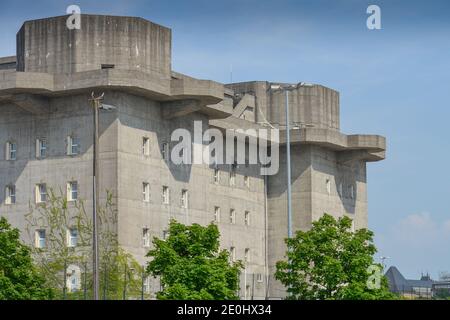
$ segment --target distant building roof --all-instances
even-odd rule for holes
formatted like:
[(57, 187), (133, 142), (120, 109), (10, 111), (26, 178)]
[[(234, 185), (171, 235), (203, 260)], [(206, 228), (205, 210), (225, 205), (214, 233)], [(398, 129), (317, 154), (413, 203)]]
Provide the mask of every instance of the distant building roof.
[(389, 283), (389, 287), (392, 292), (404, 292), (411, 291), (415, 288), (427, 288), (432, 289), (433, 282), (428, 274), (426, 277), (422, 275), (421, 280), (414, 280), (406, 279), (395, 266), (391, 266), (384, 275), (387, 277)]

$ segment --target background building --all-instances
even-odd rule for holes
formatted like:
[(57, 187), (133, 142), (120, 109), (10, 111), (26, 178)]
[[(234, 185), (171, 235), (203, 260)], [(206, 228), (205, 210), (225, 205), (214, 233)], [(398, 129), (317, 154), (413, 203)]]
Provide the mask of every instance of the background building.
[[(226, 84), (196, 79), (171, 70), (171, 30), (140, 18), (92, 15), (81, 15), (81, 29), (67, 29), (65, 16), (25, 22), (17, 36), (17, 56), (0, 58), (0, 145), (0, 189), (0, 214), (22, 230), (26, 228), (24, 216), (32, 205), (45, 201), (50, 188), (67, 190), (68, 200), (85, 199), (87, 209), (92, 205), (92, 111), (89, 101), (92, 91), (105, 93), (104, 103), (117, 107), (100, 115), (100, 186), (103, 203), (106, 190), (112, 191), (118, 210), (117, 235), (120, 245), (144, 264), (152, 236), (164, 237), (170, 218), (174, 218), (181, 222), (206, 224), (215, 220), (221, 231), (221, 246), (231, 251), (232, 257), (245, 261), (246, 268), (241, 280), (241, 297), (246, 298), (282, 298), (286, 291), (273, 277), (275, 262), (283, 258), (285, 250), (284, 240), (287, 236), (286, 177), (284, 93), (272, 90), (273, 83), (262, 81)], [(354, 222), (354, 228), (367, 227), (366, 162), (384, 160), (385, 138), (374, 135), (345, 135), (339, 131), (339, 93), (319, 85), (300, 83), (290, 93), (289, 105), (292, 125), (292, 202), (294, 230), (307, 230), (315, 220), (326, 212), (336, 216), (348, 215)], [(174, 165), (168, 156), (174, 143), (170, 141), (171, 133), (180, 127), (194, 132), (194, 121), (202, 121), (203, 128), (236, 129), (256, 129), (272, 126), (281, 130), (280, 169), (275, 176), (261, 176), (259, 165)], [(45, 245), (45, 232), (36, 229), (35, 245)], [(153, 291), (160, 289), (156, 282), (150, 286)]]
[(385, 275), (388, 279), (390, 291), (407, 298), (417, 299), (446, 298), (450, 297), (450, 281), (447, 279), (442, 279), (438, 281), (432, 280), (429, 274), (422, 274), (420, 280), (416, 280), (406, 279), (395, 266), (391, 266), (387, 271)]

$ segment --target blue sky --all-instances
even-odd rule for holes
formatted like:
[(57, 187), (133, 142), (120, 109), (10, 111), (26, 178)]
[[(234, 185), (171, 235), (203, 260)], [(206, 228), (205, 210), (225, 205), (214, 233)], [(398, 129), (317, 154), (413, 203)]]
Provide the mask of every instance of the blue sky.
[[(368, 164), (369, 226), (375, 233), (380, 255), (389, 256), (388, 265), (394, 264), (408, 277), (417, 278), (421, 272), (429, 272), (436, 278), (439, 271), (450, 270), (450, 174), (448, 169), (450, 154), (450, 2), (445, 0), (415, 1), (398, 0), (382, 1), (349, 0), (271, 1), (255, 0), (201, 1), (197, 0), (181, 1), (48, 1), (2, 0), (0, 16), (0, 56), (15, 55), (15, 35), (24, 20), (65, 14), (66, 7), (71, 4), (79, 4), (83, 13), (111, 14), (139, 16), (171, 28), (173, 32), (173, 69), (196, 77), (225, 82), (230, 82), (230, 65), (233, 70), (233, 81), (263, 80), (291, 82), (303, 81), (323, 84), (341, 92), (341, 126), (344, 133), (374, 133), (387, 136), (388, 152), (386, 161)], [(366, 27), (366, 9), (370, 3), (379, 5), (382, 13), (382, 30), (369, 31)]]

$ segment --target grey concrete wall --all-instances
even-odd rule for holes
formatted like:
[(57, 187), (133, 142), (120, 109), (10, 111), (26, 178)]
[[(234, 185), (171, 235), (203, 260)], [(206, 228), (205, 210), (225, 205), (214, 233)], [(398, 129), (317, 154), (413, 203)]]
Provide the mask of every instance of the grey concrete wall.
[[(10, 221), (12, 225), (19, 228), (25, 241), (30, 241), (25, 232), (25, 214), (30, 213), (30, 207), (35, 210), (35, 184), (44, 183), (59, 194), (60, 190), (66, 195), (66, 184), (70, 181), (78, 181), (79, 198), (86, 200), (86, 207), (89, 213), (92, 203), (92, 110), (88, 103), (88, 96), (79, 96), (65, 97), (50, 99), (50, 111), (37, 115), (33, 115), (20, 109), (12, 104), (1, 105), (0, 111), (0, 212)], [(114, 114), (102, 114), (100, 126), (101, 137), (100, 146), (101, 204), (106, 201), (106, 189), (117, 194), (117, 178), (115, 174), (110, 174), (117, 172), (117, 123)], [(81, 153), (75, 156), (66, 156), (66, 139), (67, 135), (75, 135), (80, 139)], [(5, 146), (8, 141), (13, 141), (17, 143), (17, 161), (5, 161)], [(36, 138), (45, 138), (47, 142), (47, 157), (43, 159), (36, 159)], [(6, 185), (16, 185), (16, 204), (7, 206), (4, 202)]]
[(101, 69), (101, 64), (112, 64), (118, 69), (147, 71), (160, 74), (169, 79), (171, 70), (171, 30), (140, 18), (91, 15), (82, 14), (81, 19), (81, 29), (69, 30), (66, 25), (68, 16), (57, 17), (30, 21), (25, 22), (17, 35), (17, 57), (18, 61), (17, 70), (27, 72), (64, 73), (70, 73)]
[[(193, 120), (203, 121), (205, 130), (209, 120), (204, 116), (196, 113), (180, 118), (164, 120), (161, 115), (161, 107), (159, 103), (126, 94), (115, 94), (113, 100), (119, 107), (119, 150), (118, 155), (119, 169), (118, 174), (119, 242), (128, 251), (132, 253), (143, 263), (148, 260), (144, 256), (149, 249), (142, 246), (142, 228), (149, 228), (151, 236), (161, 237), (171, 218), (183, 223), (198, 223), (204, 225), (214, 221), (214, 207), (221, 207), (221, 221), (218, 225), (221, 233), (221, 247), (228, 250), (233, 245), (236, 249), (236, 258), (243, 261), (245, 249), (250, 248), (251, 260), (247, 268), (247, 283), (252, 280), (252, 274), (261, 273), (265, 278), (265, 221), (264, 198), (264, 179), (259, 176), (259, 168), (240, 166), (237, 170), (236, 187), (229, 186), (229, 165), (220, 166), (221, 181), (218, 185), (214, 183), (213, 168), (208, 165), (175, 165), (162, 159), (161, 149), (162, 143), (169, 142), (172, 148), (177, 142), (170, 142), (171, 133), (177, 128), (186, 128), (193, 134)], [(150, 182), (150, 202), (144, 202), (142, 198), (142, 182)], [(143, 156), (141, 147), (142, 137), (148, 137), (151, 143), (149, 156)], [(189, 192), (189, 209), (181, 208), (181, 192), (184, 188)], [(265, 297), (265, 283), (255, 282), (255, 297)], [(162, 186), (170, 187), (170, 205), (162, 204)], [(229, 221), (229, 209), (236, 209), (236, 223), (232, 225)], [(244, 219), (245, 211), (249, 211), (251, 216), (251, 226), (245, 226)], [(250, 188), (245, 187), (244, 175), (250, 176)], [(246, 276), (242, 275), (242, 288), (246, 287), (243, 280)], [(153, 289), (159, 289), (156, 281)]]
[[(221, 84), (192, 78), (171, 71), (171, 30), (139, 18), (81, 15), (81, 30), (67, 30), (66, 25), (67, 16), (25, 22), (17, 36), (17, 70), (0, 70), (0, 144), (0, 212), (22, 231), (26, 229), (24, 215), (29, 212), (29, 202), (33, 208), (35, 184), (44, 182), (50, 187), (64, 190), (68, 181), (79, 181), (79, 198), (86, 200), (86, 208), (92, 208), (92, 113), (87, 92), (105, 90), (105, 103), (117, 106), (115, 111), (101, 113), (100, 164), (101, 202), (105, 200), (106, 190), (112, 191), (118, 210), (117, 236), (120, 244), (143, 264), (147, 261), (145, 255), (149, 248), (143, 248), (142, 229), (148, 227), (151, 236), (162, 237), (172, 217), (183, 223), (199, 223), (205, 225), (214, 220), (214, 207), (221, 207), (221, 245), (225, 250), (235, 246), (237, 259), (243, 260), (245, 249), (249, 247), (251, 260), (241, 278), (241, 297), (245, 296), (246, 287), (250, 285), (249, 296), (264, 299), (267, 289), (265, 281), (257, 282), (254, 275), (261, 274), (263, 279), (269, 278), (269, 298), (283, 298), (286, 290), (273, 277), (276, 262), (284, 258), (286, 250), (284, 240), (287, 236), (286, 165), (285, 132), (281, 132), (280, 169), (277, 175), (268, 177), (260, 176), (260, 167), (240, 165), (236, 171), (236, 186), (230, 186), (230, 165), (219, 165), (221, 181), (214, 183), (212, 166), (200, 164), (177, 166), (163, 159), (161, 153), (162, 144), (170, 141), (171, 132), (182, 127), (192, 133), (194, 120), (202, 121), (205, 130), (209, 123), (217, 128), (255, 127), (267, 121), (283, 128), (286, 123), (284, 108), (285, 93), (270, 90), (271, 83), (264, 81), (227, 84), (225, 92)], [(362, 135), (347, 136), (339, 132), (339, 93), (319, 85), (301, 85), (289, 93), (291, 122), (311, 125), (315, 127), (292, 131), (292, 205), (294, 230), (306, 230), (326, 212), (337, 217), (347, 215), (354, 220), (356, 228), (367, 227), (366, 161), (378, 161), (384, 159), (385, 141), (383, 137)], [(66, 137), (72, 133), (81, 139), (81, 155), (66, 156)], [(35, 159), (35, 138), (47, 138), (48, 156), (44, 159)], [(18, 146), (17, 161), (5, 161), (5, 143), (13, 140)], [(5, 186), (16, 184), (17, 204), (5, 205)], [(0, 69), (12, 69), (16, 57), (0, 58)], [(142, 182), (150, 183), (150, 202), (143, 202)], [(170, 205), (162, 204), (162, 186), (170, 187)], [(184, 188), (189, 192), (189, 205), (187, 209), (181, 207), (181, 192)], [(142, 137), (150, 138), (150, 155), (142, 155)], [(112, 64), (116, 70), (80, 72), (100, 69), (102, 64)], [(236, 224), (229, 223), (230, 208), (236, 211)], [(251, 225), (245, 226), (244, 211), (250, 211)], [(156, 279), (152, 284), (153, 291), (160, 290), (159, 283)], [(250, 177), (250, 188), (244, 184), (244, 176)], [(253, 112), (244, 110), (251, 105), (256, 108)], [(248, 101), (238, 101), (245, 96)]]

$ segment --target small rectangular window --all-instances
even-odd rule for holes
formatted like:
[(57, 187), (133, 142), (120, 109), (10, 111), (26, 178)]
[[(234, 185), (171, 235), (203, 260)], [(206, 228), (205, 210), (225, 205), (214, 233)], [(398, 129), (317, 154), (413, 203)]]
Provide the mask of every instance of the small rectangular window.
[(144, 156), (149, 156), (150, 154), (150, 139), (147, 137), (143, 137), (142, 142), (142, 152)]
[(166, 142), (165, 141), (162, 145), (162, 158), (167, 161), (168, 159), (169, 161), (169, 144)]
[(248, 248), (246, 248), (244, 254), (244, 261), (247, 263), (251, 262), (250, 261), (250, 249)]
[(183, 189), (181, 193), (181, 207), (184, 208), (188, 208), (188, 190)]
[(264, 282), (263, 281), (263, 275), (260, 273), (259, 272), (256, 276), (256, 279), (258, 283)]
[(36, 203), (42, 203), (47, 201), (47, 191), (46, 184), (37, 184), (36, 187)]
[(36, 142), (36, 158), (41, 159), (46, 157), (47, 153), (47, 144), (45, 139), (37, 139)]
[(36, 230), (35, 237), (35, 244), (36, 248), (45, 248), (46, 246), (46, 231), (43, 229), (39, 230)]
[(235, 186), (236, 175), (236, 171), (234, 166), (231, 167), (230, 176), (230, 186)]
[(245, 296), (244, 298), (248, 300), (252, 298), (251, 295), (251, 287), (250, 285), (246, 285), (245, 292)]
[(145, 229), (144, 227), (142, 232), (143, 240), (143, 246), (146, 247), (150, 247), (150, 234), (149, 229), (145, 227)]
[(219, 184), (220, 182), (220, 172), (218, 168), (215, 168), (214, 171), (214, 183)]
[(230, 247), (230, 259), (232, 262), (236, 261), (235, 247)]
[(15, 186), (8, 186), (7, 185), (6, 190), (5, 204), (10, 205), (15, 204), (16, 202), (16, 191)]
[(144, 278), (143, 285), (143, 292), (146, 294), (150, 294), (150, 277), (148, 276)]
[(236, 218), (236, 214), (234, 209), (231, 209), (230, 212), (230, 222), (231, 224), (235, 224)]
[(70, 201), (77, 201), (78, 199), (78, 184), (76, 181), (72, 181), (67, 183), (67, 200)]
[(217, 205), (214, 209), (214, 214), (215, 222), (219, 223), (221, 218), (220, 215), (220, 207), (217, 207)]
[(113, 64), (101, 64), (101, 69), (114, 69), (115, 67), (115, 65)]
[(247, 188), (250, 188), (250, 177), (248, 176), (244, 176), (244, 183)]
[(330, 195), (331, 195), (331, 183), (330, 179), (326, 179), (326, 186), (327, 194)]
[(78, 242), (78, 231), (76, 228), (72, 228), (68, 230), (68, 234), (67, 243), (68, 247), (76, 247)]
[(149, 202), (150, 200), (150, 184), (145, 182), (142, 185), (143, 191), (142, 189), (143, 195), (143, 201), (145, 202)]
[(245, 224), (246, 226), (250, 226), (250, 213), (249, 211), (245, 211), (244, 220), (245, 218)]
[(165, 204), (169, 204), (170, 202), (170, 196), (169, 187), (165, 186), (163, 186), (162, 195), (163, 199), (163, 203)]
[(6, 147), (6, 160), (13, 161), (17, 159), (17, 144), (13, 142), (7, 142)]
[(74, 136), (68, 136), (67, 139), (67, 155), (76, 155), (80, 153), (80, 145), (79, 138), (78, 138)]

